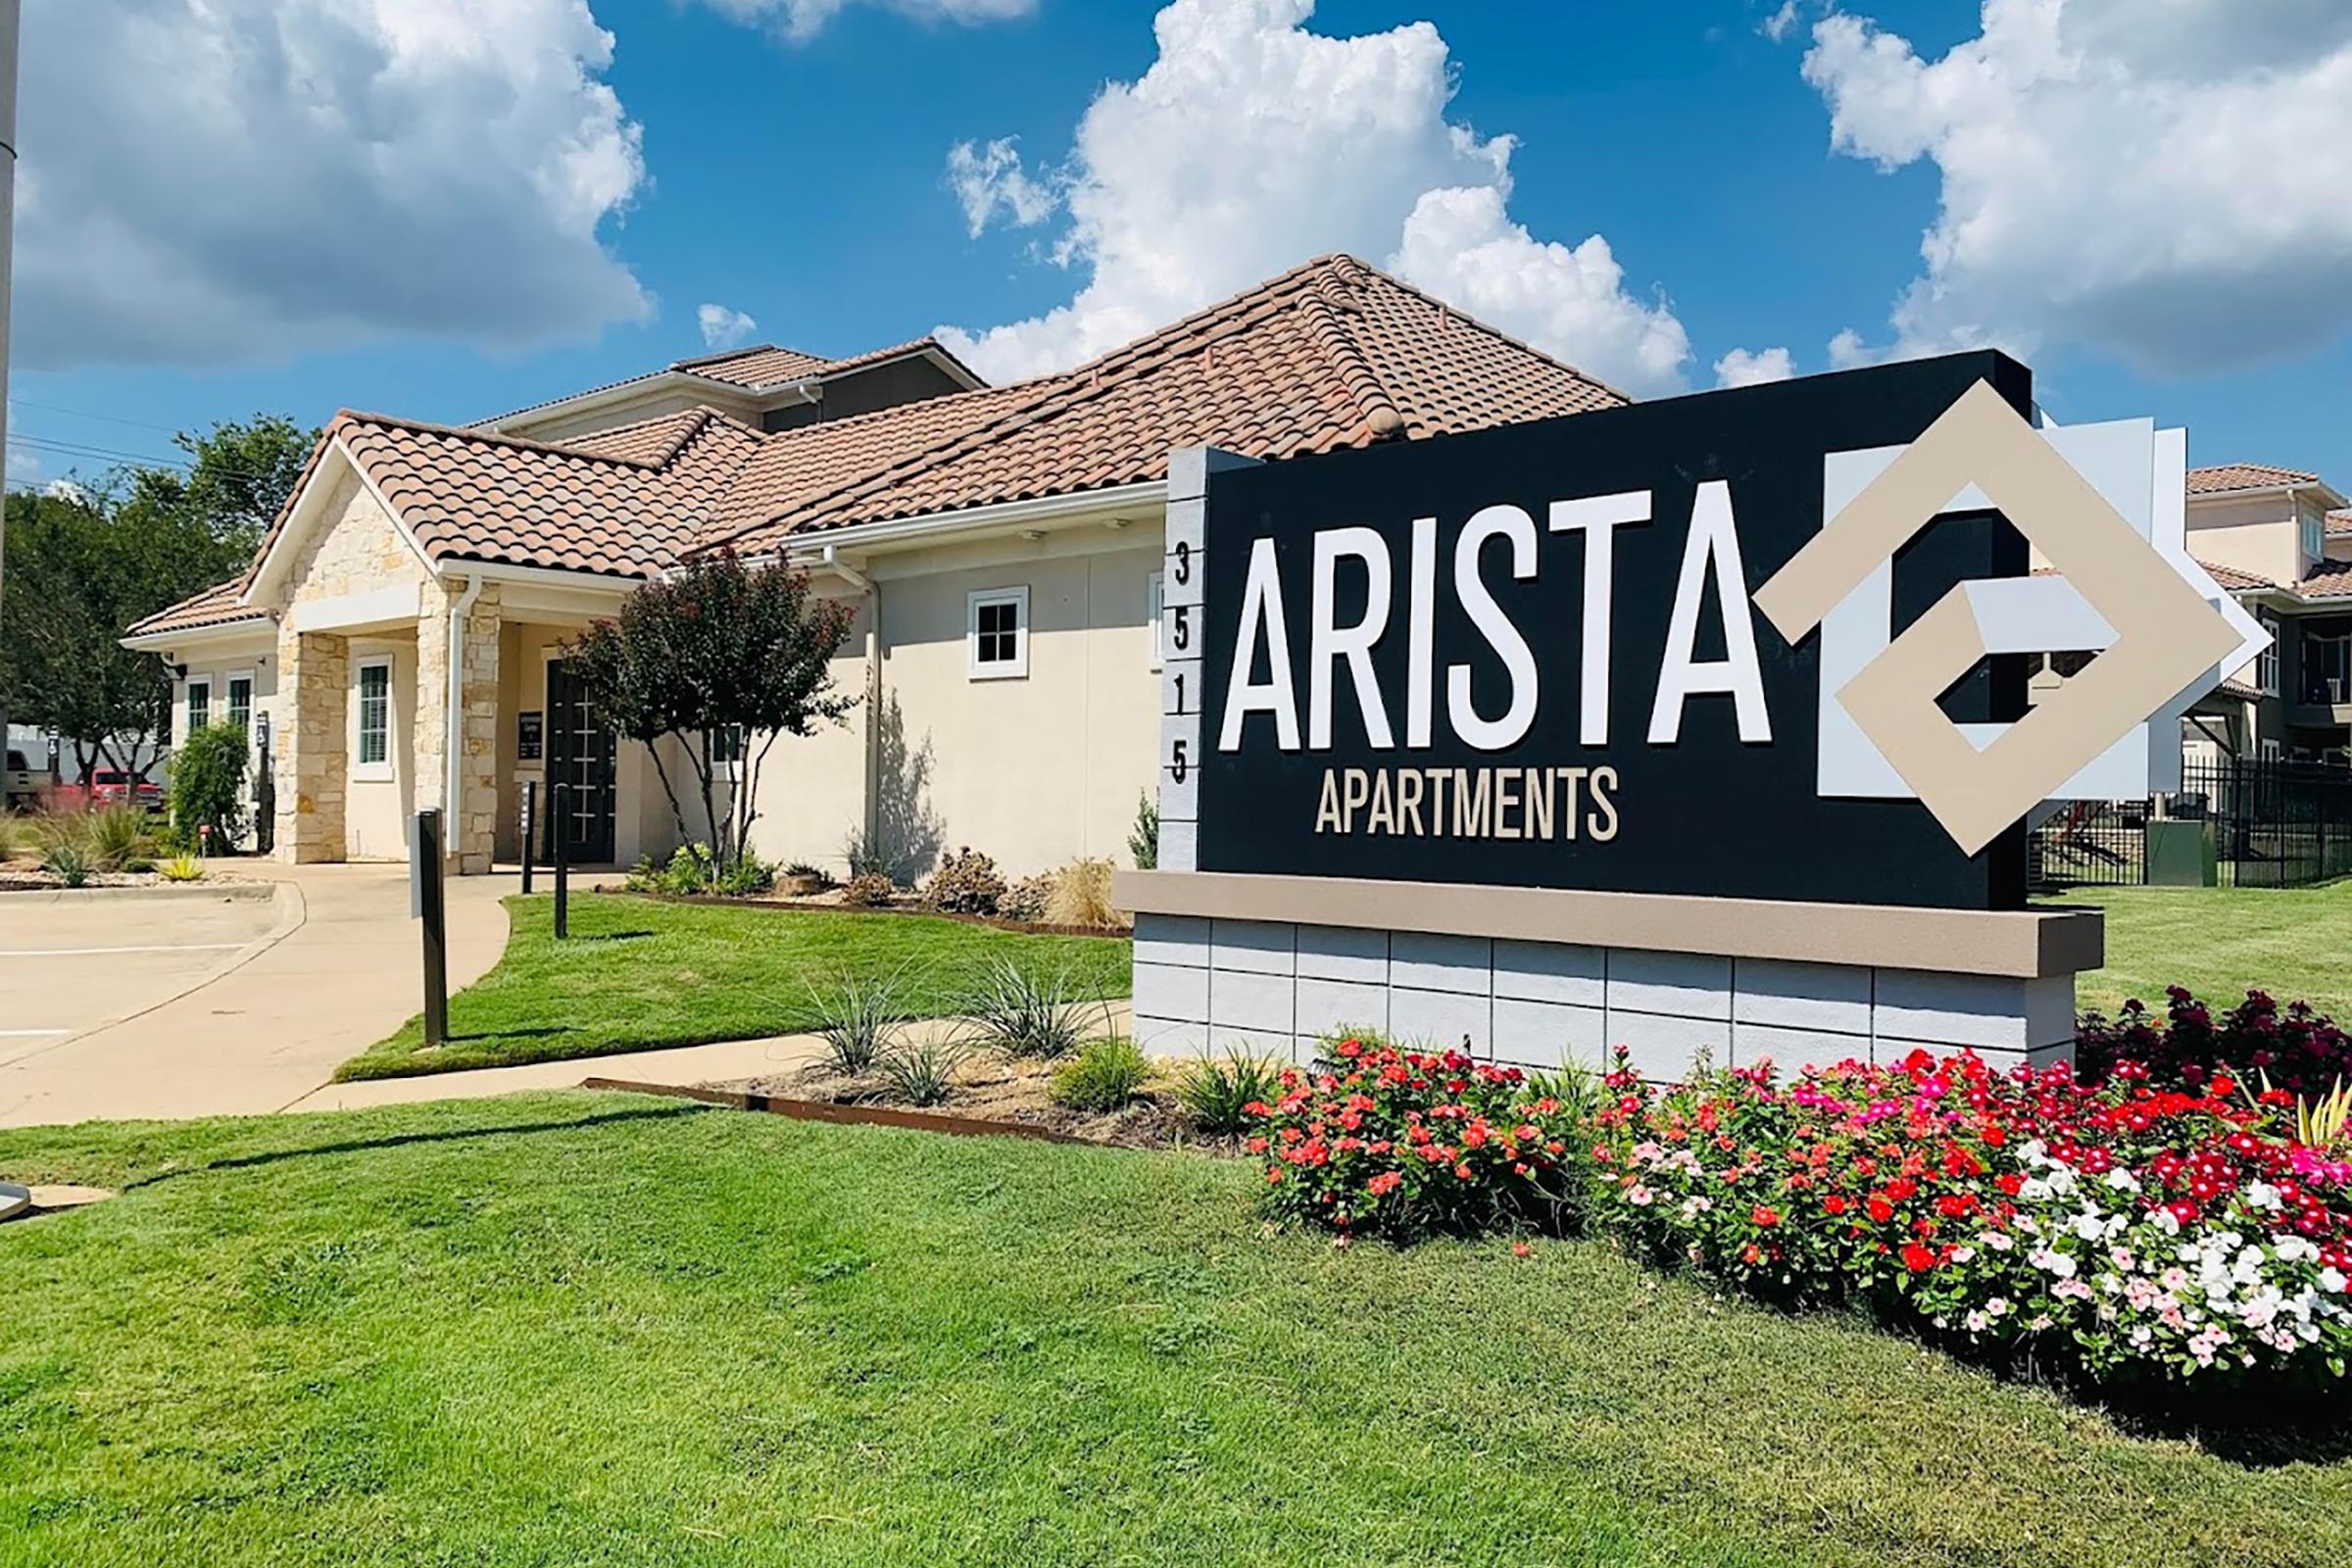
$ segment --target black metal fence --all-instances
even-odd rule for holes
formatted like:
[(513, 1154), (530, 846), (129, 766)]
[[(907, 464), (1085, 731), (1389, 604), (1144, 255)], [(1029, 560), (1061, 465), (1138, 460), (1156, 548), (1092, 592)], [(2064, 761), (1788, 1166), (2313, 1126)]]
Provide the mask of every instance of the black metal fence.
[(2036, 892), (2090, 885), (2140, 885), (2147, 877), (2146, 826), (2152, 815), (2212, 821), (2221, 881), (2227, 886), (2303, 887), (2352, 873), (2352, 769), (2335, 763), (2223, 759), (2185, 762), (2181, 790), (2160, 800), (2068, 804), (2034, 829), (2030, 839), (2030, 878)]

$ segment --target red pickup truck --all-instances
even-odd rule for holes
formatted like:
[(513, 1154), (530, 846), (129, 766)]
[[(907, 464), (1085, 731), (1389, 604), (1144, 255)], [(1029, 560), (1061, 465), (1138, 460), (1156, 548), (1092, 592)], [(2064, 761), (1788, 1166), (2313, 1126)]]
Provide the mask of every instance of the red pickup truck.
[(86, 791), (89, 802), (95, 805), (112, 805), (129, 801), (149, 809), (160, 809), (164, 801), (164, 791), (160, 784), (151, 780), (138, 780), (134, 786), (126, 772), (112, 768), (96, 768), (91, 771)]

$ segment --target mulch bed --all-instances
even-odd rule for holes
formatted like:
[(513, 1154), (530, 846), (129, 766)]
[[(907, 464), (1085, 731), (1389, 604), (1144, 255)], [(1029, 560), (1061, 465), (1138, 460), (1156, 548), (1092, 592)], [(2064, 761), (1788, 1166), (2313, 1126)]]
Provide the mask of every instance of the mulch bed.
[(661, 903), (780, 911), (811, 911), (879, 915), (916, 915), (1028, 934), (1128, 939), (1134, 934), (1128, 926), (1083, 926), (1022, 921), (1000, 916), (927, 909), (913, 899), (886, 906), (852, 905), (832, 895), (759, 895), (741, 896), (649, 893), (607, 887), (593, 890), (601, 896), (638, 898)]
[(918, 1108), (892, 1102), (889, 1083), (880, 1074), (844, 1075), (821, 1063), (784, 1074), (681, 1088), (590, 1077), (584, 1087), (661, 1095), (810, 1120), (911, 1128), (962, 1136), (993, 1135), (1126, 1149), (1182, 1149), (1214, 1153), (1233, 1153), (1233, 1142), (1198, 1135), (1166, 1083), (1153, 1083), (1122, 1110), (1105, 1113), (1080, 1112), (1055, 1103), (1051, 1093), (1055, 1063), (973, 1055), (957, 1068), (955, 1091), (944, 1104)]

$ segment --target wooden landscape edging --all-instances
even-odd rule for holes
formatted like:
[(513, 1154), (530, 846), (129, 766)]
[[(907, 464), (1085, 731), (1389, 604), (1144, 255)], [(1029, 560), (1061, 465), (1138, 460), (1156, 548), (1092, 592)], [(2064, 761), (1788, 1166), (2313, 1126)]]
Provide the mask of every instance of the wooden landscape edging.
[(969, 1117), (908, 1108), (816, 1101), (740, 1091), (653, 1084), (589, 1076), (581, 1085), (583, 1089), (622, 1092), (690, 1100), (724, 1107), (762, 1112), (803, 1120), (847, 1125), (868, 1125), (926, 1131), (954, 1136), (1007, 1136), (1041, 1142), (1101, 1148), (1128, 1147), (1026, 1123)]

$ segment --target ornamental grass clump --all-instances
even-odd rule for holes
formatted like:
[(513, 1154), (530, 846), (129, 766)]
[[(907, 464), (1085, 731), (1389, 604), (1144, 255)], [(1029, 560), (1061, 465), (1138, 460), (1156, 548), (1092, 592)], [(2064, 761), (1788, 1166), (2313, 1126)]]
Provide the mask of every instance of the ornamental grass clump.
[(1466, 1235), (1529, 1225), (1554, 1231), (1570, 1224), (1582, 1183), (1574, 1152), (1583, 1133), (1570, 1107), (1552, 1096), (1534, 1092), (1518, 1070), (1476, 1061), (1460, 1052), (1409, 1053), (1368, 1034), (1329, 1042), (1317, 1069), (1283, 1068), (1274, 1099), (1247, 1105), (1247, 1150), (1265, 1158), (1263, 1207), (1274, 1219), (1403, 1243), (1434, 1235)]
[(1238, 1048), (1229, 1048), (1219, 1055), (1204, 1055), (1188, 1064), (1177, 1079), (1176, 1094), (1197, 1131), (1215, 1137), (1240, 1134), (1251, 1120), (1251, 1106), (1279, 1099), (1282, 1064), (1271, 1057), (1254, 1055)]
[(2103, 1386), (2334, 1383), (2352, 1358), (2352, 1166), (2291, 1137), (2293, 1097), (2280, 1090), (2246, 1095), (2225, 1070), (2195, 1090), (2159, 1086), (2140, 1062), (2117, 1061), (2101, 1085), (2079, 1084), (2068, 1067), (1999, 1073), (1969, 1053), (1940, 1058), (1921, 1051), (1892, 1065), (1838, 1064), (1776, 1087), (1767, 1068), (1705, 1072), (1670, 1091), (1645, 1090), (1620, 1054), (1608, 1102), (1592, 1120), (1592, 1222), (1660, 1260), (1693, 1267), (1774, 1300), (1860, 1305), (1893, 1322), (2016, 1362)]
[(1072, 1060), (1065, 1063), (1054, 1074), (1053, 1093), (1055, 1102), (1067, 1108), (1088, 1113), (1107, 1113), (1123, 1109), (1137, 1100), (1151, 1076), (1151, 1063), (1130, 1039), (1111, 1035), (1089, 1042)]
[(1088, 1020), (1071, 998), (1071, 979), (1065, 972), (1034, 972), (1004, 956), (992, 960), (968, 1007), (972, 1045), (1010, 1059), (1057, 1059), (1075, 1053), (1089, 1036)]

